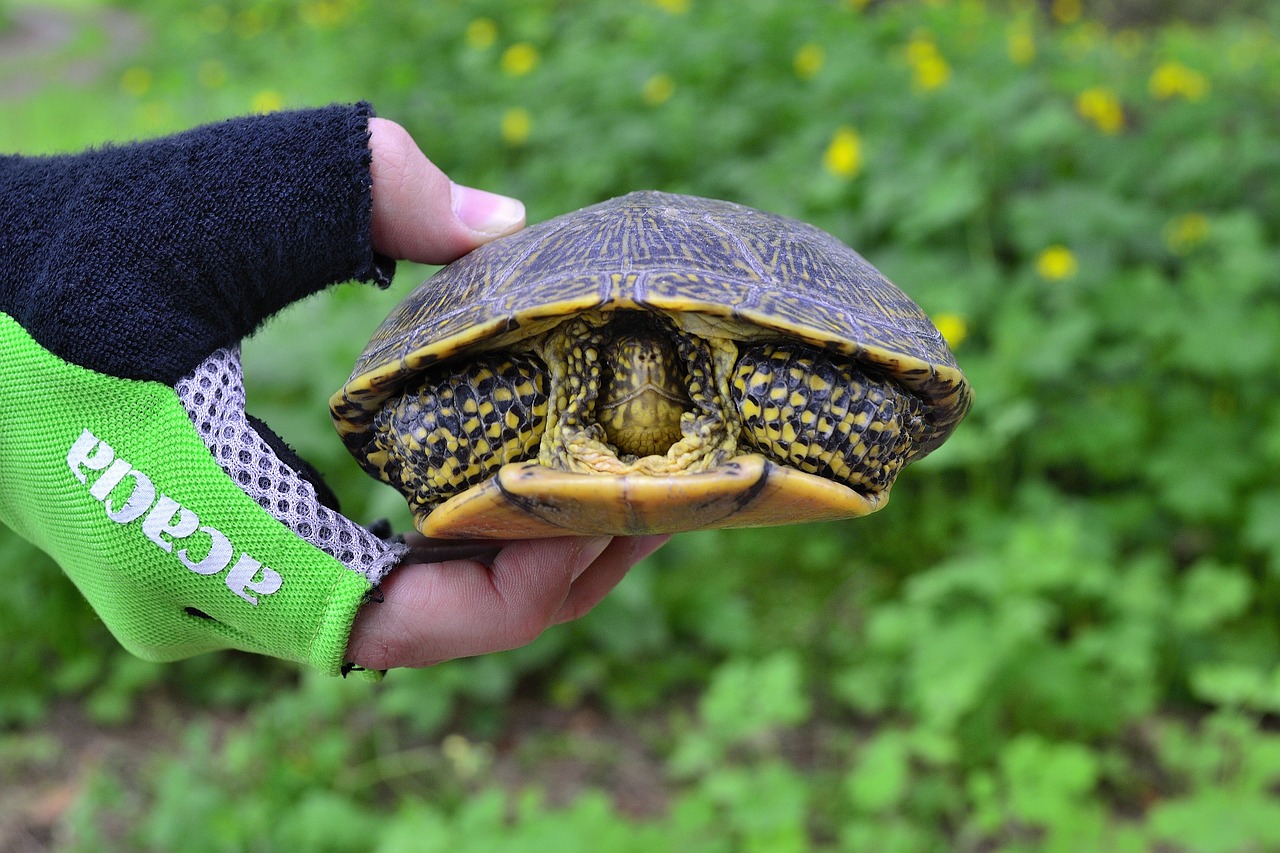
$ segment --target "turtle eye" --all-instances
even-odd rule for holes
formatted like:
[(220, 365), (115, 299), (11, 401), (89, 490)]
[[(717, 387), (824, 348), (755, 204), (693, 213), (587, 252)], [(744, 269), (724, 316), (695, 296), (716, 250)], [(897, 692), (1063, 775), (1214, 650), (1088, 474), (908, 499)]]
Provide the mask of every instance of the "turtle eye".
[(744, 348), (732, 378), (731, 395), (742, 417), (744, 442), (777, 462), (842, 483), (862, 492), (885, 491), (920, 443), (924, 429), (924, 403), (888, 379), (860, 367), (853, 359), (843, 358), (800, 344), (773, 344)]
[(406, 494), (414, 507), (429, 508), (488, 478), (506, 463), (524, 461), (535, 456), (546, 425), (548, 397), (546, 368), (540, 359), (530, 354), (515, 353), (479, 359), (446, 371), (428, 373), (420, 384), (407, 390), (397, 401), (386, 406), (374, 420), (375, 450), (369, 454), (369, 462), (381, 468), (374, 473)]

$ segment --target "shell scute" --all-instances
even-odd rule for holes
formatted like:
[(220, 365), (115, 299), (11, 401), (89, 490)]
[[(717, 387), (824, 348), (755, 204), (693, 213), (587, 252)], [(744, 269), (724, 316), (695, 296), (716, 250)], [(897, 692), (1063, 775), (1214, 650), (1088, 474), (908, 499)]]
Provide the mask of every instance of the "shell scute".
[(721, 315), (731, 315), (741, 310), (753, 307), (759, 295), (758, 289), (743, 287), (740, 281), (699, 271), (664, 271), (660, 273), (650, 273), (637, 279), (634, 296), (639, 304), (667, 310), (702, 310)]

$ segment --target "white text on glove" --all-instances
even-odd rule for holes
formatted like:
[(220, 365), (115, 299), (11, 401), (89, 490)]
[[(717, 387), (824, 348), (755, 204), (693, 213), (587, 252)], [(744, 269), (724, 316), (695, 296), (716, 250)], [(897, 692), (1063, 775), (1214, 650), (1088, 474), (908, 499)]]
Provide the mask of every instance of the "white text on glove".
[[(236, 550), (226, 535), (214, 527), (202, 524), (195, 513), (167, 495), (158, 494), (152, 479), (123, 459), (118, 459), (110, 446), (86, 428), (69, 449), (66, 459), (71, 472), (80, 482), (90, 486), (89, 495), (102, 502), (108, 519), (124, 526), (142, 518), (141, 532), (153, 543), (165, 552), (173, 553), (186, 568), (197, 574), (209, 576), (228, 570), (224, 579), (230, 590), (251, 604), (257, 605), (259, 595), (270, 595), (282, 586), (281, 575), (242, 551), (233, 566), (231, 562)], [(207, 539), (209, 544), (202, 558), (192, 556), (203, 543), (200, 539)], [(102, 472), (90, 485), (89, 472)], [(132, 488), (123, 485), (127, 478), (132, 480)], [(174, 550), (176, 542), (188, 546)]]

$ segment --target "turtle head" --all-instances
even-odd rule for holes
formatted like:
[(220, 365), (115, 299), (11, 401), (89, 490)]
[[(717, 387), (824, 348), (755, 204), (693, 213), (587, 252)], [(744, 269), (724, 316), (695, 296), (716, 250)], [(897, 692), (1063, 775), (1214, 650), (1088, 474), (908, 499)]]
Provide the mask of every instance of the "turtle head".
[(596, 403), (596, 419), (605, 431), (608, 441), (622, 453), (639, 457), (663, 454), (682, 437), (681, 416), (693, 406), (687, 394), (687, 381), (668, 332), (646, 323), (620, 321), (607, 328), (600, 355), (602, 369), (600, 391)]

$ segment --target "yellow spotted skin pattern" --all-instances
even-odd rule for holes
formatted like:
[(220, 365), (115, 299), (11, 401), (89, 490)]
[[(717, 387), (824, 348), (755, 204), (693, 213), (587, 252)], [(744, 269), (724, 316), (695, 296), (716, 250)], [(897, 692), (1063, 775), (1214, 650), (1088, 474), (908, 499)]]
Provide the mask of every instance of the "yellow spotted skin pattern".
[(548, 401), (546, 368), (533, 356), (515, 354), (477, 360), (452, 371), (428, 374), (421, 385), (412, 388), (380, 411), (374, 422), (369, 458), (380, 462), (378, 476), (401, 490), (414, 508), (429, 508), (489, 477), (504, 464), (535, 456), (545, 425)]
[(734, 373), (731, 393), (742, 417), (744, 443), (778, 462), (812, 474), (832, 479), (861, 491), (887, 490), (905, 461), (924, 440), (927, 427), (922, 402), (893, 383), (859, 368), (854, 362), (797, 344), (755, 346), (744, 351)]

